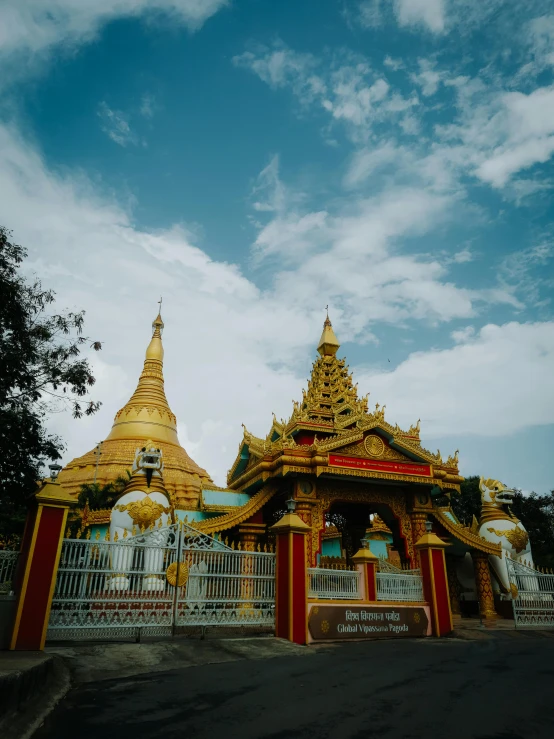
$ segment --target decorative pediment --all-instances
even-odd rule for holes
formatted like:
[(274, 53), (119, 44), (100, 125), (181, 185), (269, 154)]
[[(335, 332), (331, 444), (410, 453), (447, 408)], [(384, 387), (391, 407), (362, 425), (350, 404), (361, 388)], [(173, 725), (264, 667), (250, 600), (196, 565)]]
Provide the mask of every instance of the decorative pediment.
[(390, 447), (387, 441), (377, 434), (370, 433), (366, 435), (364, 439), (356, 443), (337, 448), (335, 452), (351, 456), (356, 456), (371, 459), (375, 459), (398, 460), (408, 462), (414, 461), (400, 452)]

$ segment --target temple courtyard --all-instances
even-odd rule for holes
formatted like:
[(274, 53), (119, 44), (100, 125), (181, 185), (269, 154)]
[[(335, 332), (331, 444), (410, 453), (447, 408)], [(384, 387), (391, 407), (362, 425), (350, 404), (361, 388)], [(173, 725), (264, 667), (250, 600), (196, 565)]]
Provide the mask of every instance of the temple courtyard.
[(66, 651), (76, 685), (35, 735), (36, 739), (72, 739), (77, 731), (80, 739), (115, 736), (119, 739), (151, 739), (190, 736), (200, 739), (217, 736), (245, 739), (299, 737), (365, 738), (369, 736), (418, 738), (428, 736), (455, 739), (539, 739), (554, 736), (554, 703), (551, 698), (554, 673), (554, 633), (526, 631), (479, 629), (479, 623), (466, 621), (457, 638), (392, 640), (346, 643), (305, 648), (271, 639), (180, 641), (190, 657), (185, 668), (171, 669), (171, 645), (95, 645), (87, 652)]

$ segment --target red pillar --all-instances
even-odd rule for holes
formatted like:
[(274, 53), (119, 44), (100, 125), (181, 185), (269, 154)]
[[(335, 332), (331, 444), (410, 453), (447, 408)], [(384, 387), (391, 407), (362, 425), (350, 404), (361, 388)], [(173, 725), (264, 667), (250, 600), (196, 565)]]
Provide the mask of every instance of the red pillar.
[(63, 490), (56, 480), (46, 480), (35, 497), (36, 505), (29, 513), (25, 536), (27, 543), (22, 553), (23, 563), (20, 570), (21, 584), (18, 590), (18, 597), (15, 620), (10, 649), (15, 650), (42, 650), (44, 646), (61, 549), (69, 509), (77, 501)]
[(449, 545), (442, 541), (438, 536), (431, 532), (431, 523), (427, 522), (427, 532), (414, 544), (420, 555), (421, 570), (425, 597), (429, 604), (431, 610), (432, 632), (434, 636), (443, 636), (452, 632), (453, 625), (444, 549)]
[(361, 574), (361, 595), (364, 602), (377, 602), (377, 580), (378, 558), (369, 548), (365, 547), (357, 552), (352, 558), (357, 569)]
[(294, 513), (294, 501), (288, 501), (289, 511), (270, 529), (276, 534), (276, 616), (275, 635), (298, 644), (306, 644), (307, 638), (307, 578), (306, 555), (306, 536), (312, 529)]

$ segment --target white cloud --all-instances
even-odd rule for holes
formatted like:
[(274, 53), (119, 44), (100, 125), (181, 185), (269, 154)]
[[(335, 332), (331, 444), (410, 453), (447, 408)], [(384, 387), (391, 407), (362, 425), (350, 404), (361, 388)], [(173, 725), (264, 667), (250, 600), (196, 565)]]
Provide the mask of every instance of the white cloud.
[(84, 0), (49, 0), (48, 4), (41, 0), (8, 0), (0, 6), (0, 53), (9, 54), (25, 51), (42, 52), (58, 44), (70, 45), (91, 40), (103, 25), (118, 17), (135, 17), (159, 12), (169, 14), (178, 22), (193, 30), (200, 28), (207, 19), (227, 4), (229, 0), (95, 0), (91, 2)]
[(465, 248), (455, 254), (454, 253), (453, 261), (460, 264), (469, 262), (473, 261), (474, 257), (473, 252), (469, 248)]
[(426, 97), (434, 95), (437, 91), (442, 78), (440, 73), (436, 69), (435, 63), (427, 59), (419, 59), (419, 72), (411, 74), (410, 77), (421, 89), (422, 94)]
[(456, 330), (451, 333), (452, 339), (457, 343), (465, 343), (471, 339), (475, 335), (475, 330), (473, 326), (468, 326), (463, 329)]
[(443, 31), (445, 27), (445, 13), (444, 0), (395, 0), (395, 12), (400, 26), (421, 26), (426, 27), (434, 33), (439, 33)]
[(102, 130), (116, 143), (124, 147), (130, 144), (135, 145), (139, 144), (139, 139), (131, 129), (129, 123), (124, 114), (120, 111), (116, 111), (109, 108), (104, 100), (99, 106), (98, 111), (98, 115), (101, 120)]
[(401, 120), (402, 116), (420, 103), (416, 94), (406, 98), (398, 91), (393, 91), (382, 73), (375, 71), (363, 57), (347, 52), (334, 53), (330, 64), (324, 65), (314, 55), (297, 53), (280, 42), (271, 47), (259, 46), (233, 58), (235, 66), (252, 71), (272, 88), (289, 87), (303, 106), (314, 104), (320, 106), (336, 120), (345, 124), (352, 138), (357, 141), (367, 140), (374, 125), (383, 121)]
[(474, 337), (468, 332), (454, 348), (427, 352), (415, 352), (391, 373), (367, 374), (359, 378), (362, 391), (370, 390), (374, 399), (387, 405), (387, 416), (403, 425), (421, 417), (423, 436), (461, 436), (465, 434), (484, 436), (503, 436), (528, 427), (554, 423), (554, 385), (551, 381), (554, 371), (554, 322), (518, 324), (514, 322), (500, 326), (492, 324), (485, 326)]
[[(92, 395), (105, 403), (97, 416), (78, 422), (61, 413), (53, 417), (51, 427), (69, 441), (65, 461), (85, 451), (107, 435), (115, 413), (132, 391), (139, 373), (159, 295), (164, 297), (166, 390), (170, 403), (180, 422), (181, 440), (221, 484), (241, 436), (240, 421), (260, 435), (266, 434), (272, 411), (284, 416), (290, 412), (290, 399), (299, 397), (321, 328), (323, 304), (329, 302), (339, 339), (365, 342), (373, 338), (371, 327), (380, 320), (397, 325), (409, 322), (474, 317), (478, 303), (489, 298), (449, 282), (447, 266), (427, 256), (403, 254), (399, 245), (404, 236), (425, 233), (446, 217), (456, 201), (419, 189), (395, 189), (376, 198), (344, 203), (338, 212), (304, 212), (286, 205), (267, 212), (271, 222), (281, 218), (283, 229), (265, 227), (266, 248), (287, 250), (291, 271), (282, 263), (274, 272), (274, 281), (264, 290), (245, 277), (238, 266), (213, 260), (194, 243), (194, 238), (183, 226), (154, 232), (138, 229), (122, 206), (99, 195), (87, 180), (52, 174), (39, 156), (20, 136), (2, 126), (0, 130), (0, 191), (16, 240), (30, 249), (29, 267), (49, 266), (42, 278), (56, 289), (58, 308), (86, 309), (86, 334), (105, 343), (102, 354), (93, 356), (99, 381)], [(432, 383), (422, 389), (416, 376), (411, 386), (417, 397), (436, 390)], [(404, 393), (402, 383), (387, 389), (387, 402)], [(521, 353), (518, 333), (513, 333), (512, 352)], [(497, 394), (486, 407), (490, 416), (496, 413)], [(310, 254), (302, 254), (299, 245), (308, 240)], [(484, 376), (477, 379), (486, 383), (488, 368), (479, 364)], [(278, 174), (275, 163), (268, 169), (274, 180)], [(458, 416), (447, 416), (455, 429)], [(542, 374), (534, 387), (539, 393)], [(501, 357), (501, 373), (507, 371)]]
[(147, 118), (151, 118), (154, 116), (156, 104), (155, 97), (150, 94), (144, 94), (141, 99), (140, 112), (143, 117)]

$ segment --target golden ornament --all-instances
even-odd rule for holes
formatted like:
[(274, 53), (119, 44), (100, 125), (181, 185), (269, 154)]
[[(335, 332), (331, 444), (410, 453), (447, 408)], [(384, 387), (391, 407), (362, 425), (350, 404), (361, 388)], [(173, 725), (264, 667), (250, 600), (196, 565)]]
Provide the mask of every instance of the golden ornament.
[(133, 524), (140, 526), (141, 529), (150, 527), (162, 514), (169, 514), (171, 509), (153, 501), (150, 497), (146, 497), (141, 500), (131, 502), (125, 505), (115, 505), (115, 510), (123, 512), (127, 511), (133, 520)]
[(364, 442), (364, 446), (367, 453), (371, 456), (376, 457), (380, 457), (384, 455), (385, 449), (385, 445), (382, 439), (378, 435), (372, 434), (366, 437)]
[[(169, 584), (174, 587), (177, 585), (179, 587), (183, 587), (187, 582), (189, 575), (189, 568), (187, 562), (181, 562), (179, 566), (177, 562), (172, 562), (166, 570), (166, 578)], [(177, 577), (177, 570), (178, 572), (178, 580)]]

